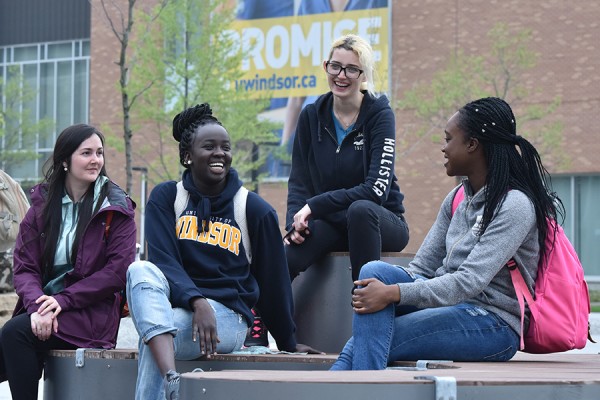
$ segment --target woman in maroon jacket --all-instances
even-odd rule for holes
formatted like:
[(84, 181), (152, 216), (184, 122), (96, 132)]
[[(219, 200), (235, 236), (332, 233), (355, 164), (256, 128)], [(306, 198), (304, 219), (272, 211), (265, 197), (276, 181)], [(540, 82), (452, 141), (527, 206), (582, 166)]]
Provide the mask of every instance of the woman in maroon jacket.
[(13, 399), (37, 399), (37, 391), (46, 352), (51, 349), (100, 348), (111, 348), (115, 346), (120, 314), (120, 292), (125, 289), (127, 267), (135, 258), (136, 228), (134, 218), (134, 204), (122, 189), (108, 179), (104, 166), (104, 139), (101, 133), (92, 126), (81, 124), (66, 128), (57, 139), (52, 158), (47, 161), (45, 181), (31, 190), (31, 207), (21, 224), (14, 252), (14, 285), (19, 298), (13, 316), (0, 331), (0, 382), (8, 379)]

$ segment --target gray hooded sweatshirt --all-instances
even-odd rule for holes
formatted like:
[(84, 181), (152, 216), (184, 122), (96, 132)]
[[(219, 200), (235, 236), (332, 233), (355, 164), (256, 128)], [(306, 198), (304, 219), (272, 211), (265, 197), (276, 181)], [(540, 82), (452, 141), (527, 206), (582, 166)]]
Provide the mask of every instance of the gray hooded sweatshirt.
[[(533, 202), (520, 190), (510, 190), (484, 233), (480, 235), (477, 228), (482, 217), (484, 204), (484, 188), (473, 194), (467, 179), (463, 183), (465, 190), (465, 197), (452, 217), (452, 203), (458, 187), (449, 193), (442, 204), (436, 220), (407, 270), (412, 273), (421, 275), (430, 279), (399, 284), (402, 305), (413, 305), (420, 308), (443, 307), (465, 302), (495, 313), (510, 325), (515, 332), (520, 333), (520, 310), (508, 268), (504, 266), (511, 258), (515, 260), (531, 293), (536, 278), (539, 255), (538, 232)], [(528, 326), (528, 318), (526, 314), (524, 329)]]

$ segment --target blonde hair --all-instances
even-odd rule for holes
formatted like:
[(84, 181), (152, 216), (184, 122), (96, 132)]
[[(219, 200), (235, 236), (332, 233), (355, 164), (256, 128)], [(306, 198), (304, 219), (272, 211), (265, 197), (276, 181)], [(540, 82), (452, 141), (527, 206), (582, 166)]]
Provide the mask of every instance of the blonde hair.
[(347, 34), (335, 39), (332, 43), (328, 61), (330, 61), (334, 51), (341, 48), (346, 50), (353, 51), (358, 57), (367, 80), (363, 83), (364, 88), (371, 94), (374, 95), (374, 76), (375, 72), (373, 51), (371, 45), (366, 40), (355, 34)]

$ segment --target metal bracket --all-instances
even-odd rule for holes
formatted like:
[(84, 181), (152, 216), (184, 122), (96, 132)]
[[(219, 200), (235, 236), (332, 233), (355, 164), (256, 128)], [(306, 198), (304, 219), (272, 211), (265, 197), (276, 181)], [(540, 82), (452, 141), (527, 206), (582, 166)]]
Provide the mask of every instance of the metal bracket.
[(430, 363), (439, 364), (451, 364), (454, 362), (450, 360), (417, 360), (416, 365), (417, 368), (428, 369)]
[(433, 363), (438, 364), (452, 364), (452, 361), (448, 360), (417, 360), (415, 366), (411, 366), (403, 367), (397, 366), (387, 367), (386, 369), (398, 370), (417, 371), (424, 371), (429, 368), (429, 364)]
[(81, 368), (84, 367), (85, 361), (85, 349), (83, 348), (77, 348), (75, 354), (75, 365), (77, 368)]
[(456, 378), (452, 377), (423, 376), (415, 376), (414, 379), (419, 380), (431, 380), (435, 382), (435, 400), (457, 400), (457, 389)]

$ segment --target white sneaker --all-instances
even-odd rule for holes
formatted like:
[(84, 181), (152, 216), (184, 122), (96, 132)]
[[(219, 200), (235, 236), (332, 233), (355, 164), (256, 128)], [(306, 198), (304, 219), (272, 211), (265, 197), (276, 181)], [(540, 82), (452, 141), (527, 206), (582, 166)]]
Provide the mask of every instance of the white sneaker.
[(179, 398), (180, 374), (173, 370), (169, 370), (166, 375), (163, 382), (165, 393), (166, 400), (178, 400)]

